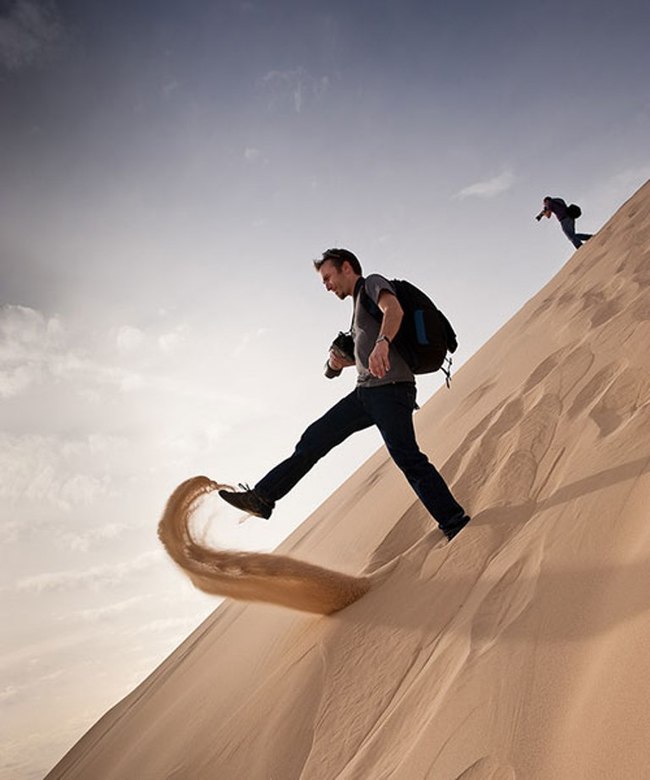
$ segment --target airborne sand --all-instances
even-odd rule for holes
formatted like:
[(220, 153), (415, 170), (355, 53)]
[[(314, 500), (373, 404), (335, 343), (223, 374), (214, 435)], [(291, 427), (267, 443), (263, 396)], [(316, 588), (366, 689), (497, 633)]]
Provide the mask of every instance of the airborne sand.
[(310, 778), (470, 780), (636, 778), (648, 777), (650, 720), (650, 383), (650, 184), (646, 184), (455, 376), (452, 393), (442, 388), (416, 416), (420, 441), (475, 519), (449, 546), (444, 543), (383, 449), (373, 456), (280, 547), (277, 553), (362, 578), (392, 561), (391, 573), (346, 609), (326, 617), (266, 604), (227, 601), (134, 692), (102, 718), (50, 773), (49, 778), (225, 778), (235, 780)]

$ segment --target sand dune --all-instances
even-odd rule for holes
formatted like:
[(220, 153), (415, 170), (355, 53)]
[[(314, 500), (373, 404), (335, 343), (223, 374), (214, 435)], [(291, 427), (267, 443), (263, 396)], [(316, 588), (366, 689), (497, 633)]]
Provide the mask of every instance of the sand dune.
[[(439, 391), (416, 416), (419, 438), (475, 519), (447, 546), (383, 450), (375, 454), (277, 550), (280, 561), (297, 559), (363, 579), (375, 570), (389, 573), (347, 607), (326, 618), (271, 605), (226, 602), (143, 683), (93, 727), (50, 774), (50, 778), (176, 778), (401, 780), (632, 779), (649, 777), (650, 585), (650, 184), (646, 184), (456, 375), (451, 391)], [(184, 519), (162, 533), (169, 550), (192, 577), (232, 577), (220, 570), (219, 553), (192, 548)], [(170, 516), (183, 519), (190, 487)]]

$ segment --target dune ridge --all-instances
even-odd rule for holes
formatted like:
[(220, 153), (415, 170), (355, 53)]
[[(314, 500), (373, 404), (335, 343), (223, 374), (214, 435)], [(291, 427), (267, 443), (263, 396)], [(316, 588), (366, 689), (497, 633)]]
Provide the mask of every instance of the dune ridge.
[(331, 614), (351, 604), (369, 590), (371, 581), (369, 577), (354, 577), (287, 556), (209, 548), (195, 539), (191, 532), (190, 521), (198, 499), (210, 492), (228, 486), (216, 482), (204, 476), (196, 476), (186, 480), (177, 487), (169, 498), (158, 526), (159, 538), (170, 556), (188, 576), (195, 586), (206, 593), (251, 601), (263, 601), (305, 611), (323, 614)]

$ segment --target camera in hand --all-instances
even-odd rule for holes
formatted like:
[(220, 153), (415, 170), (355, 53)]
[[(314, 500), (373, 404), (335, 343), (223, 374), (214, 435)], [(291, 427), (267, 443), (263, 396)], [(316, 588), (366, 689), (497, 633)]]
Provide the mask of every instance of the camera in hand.
[[(339, 332), (338, 336), (334, 340), (329, 348), (336, 356), (349, 361), (354, 362), (354, 340), (350, 333)], [(328, 378), (334, 378), (341, 374), (342, 369), (332, 369), (328, 361), (325, 366), (325, 376)]]
[(538, 221), (540, 221), (545, 214), (547, 210), (543, 209), (538, 215), (536, 215), (535, 219)]

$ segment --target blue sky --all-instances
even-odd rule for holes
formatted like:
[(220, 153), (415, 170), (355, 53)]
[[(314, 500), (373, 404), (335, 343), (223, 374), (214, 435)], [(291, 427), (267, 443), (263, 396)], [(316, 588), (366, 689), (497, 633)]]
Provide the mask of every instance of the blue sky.
[[(193, 590), (161, 552), (154, 531), (165, 500), (177, 482), (200, 472), (222, 481), (254, 481), (289, 452), (304, 426), (354, 385), (352, 375), (330, 383), (321, 376), (328, 343), (349, 321), (349, 305), (325, 294), (310, 261), (331, 245), (355, 250), (367, 270), (409, 278), (427, 290), (446, 312), (459, 333), (458, 367), (561, 267), (573, 251), (555, 222), (534, 222), (544, 195), (561, 195), (582, 205), (581, 230), (593, 232), (649, 177), (650, 104), (647, 2), (502, 3), (346, 2), (132, 2), (120, 8), (103, 0), (0, 0), (0, 535), (2, 554), (0, 619), (6, 628), (0, 662), (0, 706), (3, 710), (2, 777), (40, 777), (104, 711), (135, 686), (213, 609), (215, 601)], [(381, 443), (372, 430), (339, 448), (279, 505), (271, 523), (239, 523), (216, 504), (207, 509), (216, 542), (270, 550)], [(436, 376), (419, 382), (422, 402), (443, 384)]]

